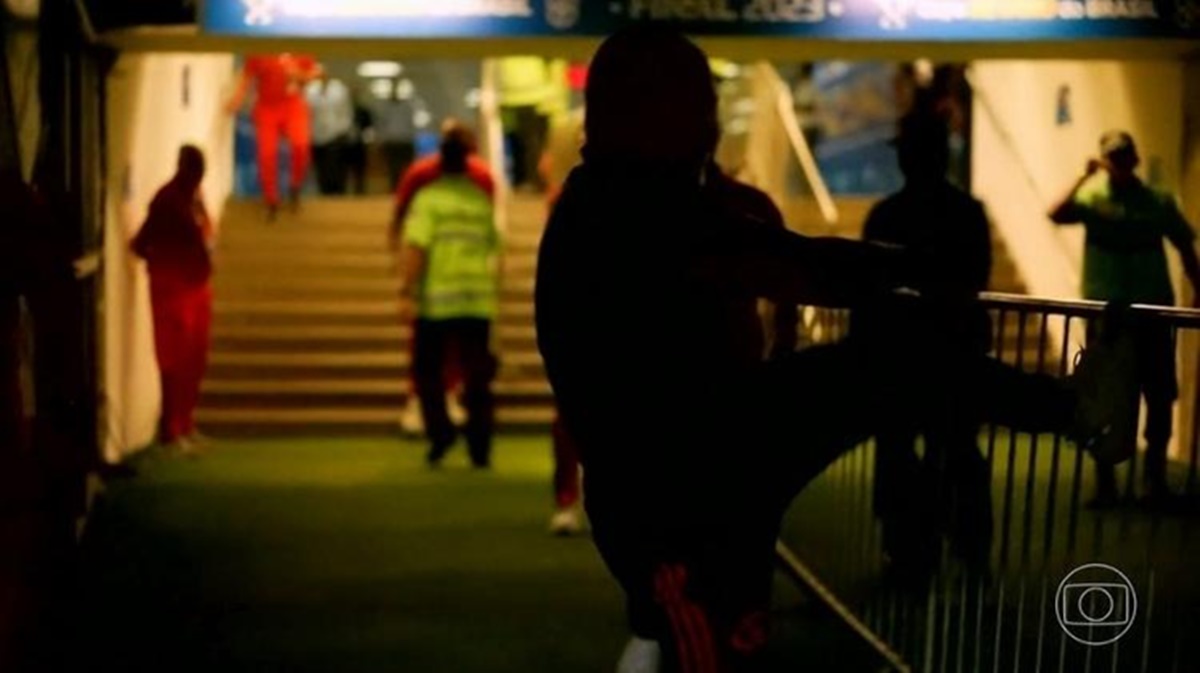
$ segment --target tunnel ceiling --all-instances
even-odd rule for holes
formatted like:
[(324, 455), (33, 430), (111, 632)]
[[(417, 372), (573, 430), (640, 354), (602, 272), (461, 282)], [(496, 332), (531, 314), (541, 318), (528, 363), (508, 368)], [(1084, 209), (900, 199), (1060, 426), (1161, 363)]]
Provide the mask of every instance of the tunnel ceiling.
[(190, 25), (195, 23), (198, 0), (85, 0), (85, 4), (95, 27), (99, 31), (140, 26)]

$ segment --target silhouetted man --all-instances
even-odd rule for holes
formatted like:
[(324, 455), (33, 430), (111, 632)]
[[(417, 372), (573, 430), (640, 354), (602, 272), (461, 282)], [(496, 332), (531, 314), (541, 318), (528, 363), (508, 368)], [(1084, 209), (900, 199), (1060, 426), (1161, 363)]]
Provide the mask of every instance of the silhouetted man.
[[(1101, 160), (1089, 159), (1085, 173), (1049, 214), (1056, 224), (1082, 223), (1086, 228), (1082, 293), (1087, 299), (1171, 306), (1176, 302), (1164, 248), (1164, 240), (1176, 247), (1192, 287), (1200, 294), (1200, 264), (1195, 247), (1196, 235), (1181, 213), (1173, 196), (1144, 184), (1135, 173), (1141, 161), (1133, 138), (1128, 133), (1116, 131), (1105, 134), (1100, 143)], [(1145, 480), (1148, 494), (1152, 500), (1169, 495), (1167, 475), (1167, 450), (1172, 432), (1173, 404), (1178, 395), (1174, 338), (1169, 326), (1160, 324), (1140, 324), (1133, 329), (1139, 385), (1147, 406)], [(1111, 466), (1097, 465), (1098, 491), (1092, 506), (1111, 506), (1118, 501), (1116, 478)], [(1134, 433), (1125, 439), (1131, 445), (1136, 442), (1136, 420), (1130, 424)]]
[[(874, 332), (868, 337), (886, 340), (935, 341), (968, 354), (987, 354), (990, 344), (990, 321), (984, 309), (968, 301), (987, 288), (992, 259), (988, 221), (982, 204), (949, 182), (949, 130), (944, 120), (934, 113), (921, 111), (902, 118), (895, 144), (905, 183), (903, 189), (872, 207), (862, 235), (865, 240), (895, 244), (923, 252), (930, 264), (925, 278), (916, 288), (923, 296), (935, 296), (951, 302), (943, 311), (910, 301), (895, 301), (870, 314), (855, 314), (855, 331), (866, 329)], [(948, 515), (953, 550), (976, 569), (986, 565), (990, 549), (992, 523), (989, 468), (977, 445), (980, 424), (971, 417), (952, 417), (926, 427), (897, 429), (877, 435), (874, 509), (883, 522), (884, 545), (897, 573), (922, 573), (933, 568), (940, 554), (939, 520)], [(925, 438), (925, 460), (917, 458), (915, 443), (917, 431)]]
[[(588, 82), (584, 163), (571, 174), (551, 216), (540, 250), (536, 295), (537, 338), (566, 428), (580, 448), (589, 515), (597, 548), (626, 593), (634, 638), (622, 658), (619, 670), (647, 670), (660, 655), (668, 671), (746, 670), (765, 645), (774, 545), (783, 512), (796, 493), (838, 456), (875, 432), (906, 418), (924, 419), (953, 409), (1030, 430), (1066, 430), (1075, 418), (1089, 440), (1108, 422), (1097, 399), (1077, 396), (1049, 378), (1026, 375), (983, 357), (963, 359), (953, 367), (928, 368), (935, 352), (897, 353), (851, 341), (813, 348), (769, 362), (746, 357), (740, 303), (762, 297), (781, 302), (847, 306), (882, 297), (896, 287), (921, 285), (924, 258), (880, 245), (836, 239), (811, 239), (785, 231), (746, 211), (710, 182), (707, 169), (719, 138), (716, 98), (705, 54), (683, 37), (660, 28), (638, 27), (608, 38), (595, 55)], [(1081, 374), (1100, 377), (1106, 370), (1088, 364)]]

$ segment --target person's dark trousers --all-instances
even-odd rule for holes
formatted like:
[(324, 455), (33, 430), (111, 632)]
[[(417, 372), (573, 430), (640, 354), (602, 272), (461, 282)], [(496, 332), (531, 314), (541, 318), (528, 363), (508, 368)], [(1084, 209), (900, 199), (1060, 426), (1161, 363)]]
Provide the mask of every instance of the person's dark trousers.
[[(367, 146), (360, 139), (348, 144), (346, 148), (346, 157), (345, 162), (348, 175), (348, 188), (350, 193), (357, 195), (366, 195), (366, 187), (368, 163)], [(389, 186), (389, 190), (393, 188), (394, 184)]]
[(415, 144), (411, 141), (387, 141), (380, 144), (384, 156), (389, 178), (389, 191), (397, 188), (400, 180), (415, 158)]
[[(942, 418), (957, 417), (978, 424), (990, 422), (1024, 432), (1069, 432), (1076, 410), (1075, 396), (1061, 382), (1045, 375), (1030, 374), (978, 354), (968, 355), (932, 340), (904, 348), (850, 341), (811, 348), (766, 364), (725, 399), (726, 416), (706, 416), (703, 409), (690, 416), (713, 419), (713, 423), (695, 422), (643, 438), (619, 432), (611, 437), (578, 437), (583, 452), (622, 436), (638, 445), (626, 448), (630, 454), (651, 457), (665, 445), (687, 447), (687, 460), (605, 465), (593, 461), (585, 467), (588, 512), (598, 550), (627, 593), (631, 624), (638, 636), (658, 639), (675, 660), (753, 661), (759, 639), (740, 637), (768, 606), (774, 547), (784, 513), (796, 495), (835, 460), (882, 430), (936, 425)], [(671, 613), (685, 609), (714, 635), (698, 645), (712, 651), (684, 652), (696, 642), (674, 625)], [(687, 464), (687, 482), (679, 481), (681, 464)], [(731, 662), (732, 671), (746, 668)]]
[[(1173, 407), (1178, 395), (1178, 382), (1176, 372), (1176, 349), (1173, 331), (1169, 326), (1143, 320), (1132, 327), (1134, 348), (1136, 352), (1137, 382), (1146, 406), (1146, 414), (1144, 436), (1146, 447), (1143, 465), (1143, 475), (1148, 494), (1155, 496), (1166, 495), (1169, 491), (1167, 479), (1167, 451), (1173, 430)], [(1120, 496), (1114, 467), (1097, 464), (1097, 498), (1101, 501), (1114, 501)], [(1095, 338), (1095, 327), (1089, 324), (1088, 340)], [(1129, 436), (1128, 441), (1134, 444), (1137, 440), (1136, 436)], [(1138, 423), (1134, 422), (1128, 426), (1136, 429)]]
[(327, 195), (345, 194), (348, 170), (347, 163), (346, 141), (340, 139), (328, 143), (312, 146), (312, 154), (315, 166), (319, 190), (321, 194)]
[(435, 465), (455, 441), (456, 430), (448, 415), (445, 400), (444, 372), (446, 359), (453, 353), (459, 358), (464, 381), (464, 403), (468, 416), (465, 432), (471, 461), (477, 467), (489, 467), (494, 423), (494, 401), (491, 384), (495, 376), (496, 362), (490, 349), (490, 321), (484, 319), (465, 318), (441, 320), (417, 319), (414, 330), (414, 372), (418, 386), (426, 433), (431, 445), (428, 460)]
[(873, 498), (874, 511), (881, 524), (882, 544), (892, 571), (910, 575), (929, 573), (936, 565), (940, 556), (939, 499), (935, 491), (937, 475), (929, 463), (917, 456), (916, 433), (892, 430), (877, 434), (876, 441)]
[(505, 132), (505, 139), (508, 150), (509, 177), (512, 185), (517, 186), (525, 184), (528, 178), (526, 157), (527, 149), (525, 139), (517, 130)]
[(516, 126), (516, 134), (520, 139), (520, 153), (514, 152), (513, 160), (519, 169), (515, 182), (518, 185), (527, 184), (539, 190), (545, 190), (544, 181), (538, 168), (546, 143), (549, 129), (549, 123), (547, 117), (539, 112), (536, 106), (521, 106), (515, 108)]
[(874, 489), (874, 509), (881, 522), (884, 549), (899, 572), (924, 573), (935, 568), (940, 558), (942, 533), (948, 535), (953, 553), (972, 568), (985, 569), (989, 557), (994, 526), (990, 493), (990, 468), (978, 445), (980, 427), (974, 423), (949, 419), (924, 430), (924, 457), (918, 457), (916, 450), (917, 435), (904, 432), (880, 432), (876, 438)]
[(980, 425), (952, 420), (946, 424), (933, 427), (926, 431), (926, 458), (934, 474), (941, 518), (951, 546), (951, 551), (971, 568), (979, 570), (985, 569), (989, 561), (994, 529), (991, 493), (991, 469), (979, 445)]

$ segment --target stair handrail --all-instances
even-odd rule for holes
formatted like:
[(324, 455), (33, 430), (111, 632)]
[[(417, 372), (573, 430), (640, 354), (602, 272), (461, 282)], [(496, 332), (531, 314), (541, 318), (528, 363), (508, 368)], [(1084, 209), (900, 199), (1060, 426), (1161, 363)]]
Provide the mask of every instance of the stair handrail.
[(813, 151), (797, 120), (795, 112), (795, 101), (791, 91), (772, 63), (763, 59), (756, 65), (772, 90), (775, 112), (779, 118), (793, 154), (799, 165), (814, 195), (823, 220), (828, 228), (832, 229), (838, 224), (840, 217), (837, 206), (819, 168)]
[(496, 228), (502, 235), (508, 232), (508, 218), (507, 207), (510, 188), (507, 175), (505, 155), (503, 126), (500, 109), (499, 80), (499, 61), (494, 58), (487, 58), (482, 64), (479, 108), (484, 153), (495, 182), (494, 215)]

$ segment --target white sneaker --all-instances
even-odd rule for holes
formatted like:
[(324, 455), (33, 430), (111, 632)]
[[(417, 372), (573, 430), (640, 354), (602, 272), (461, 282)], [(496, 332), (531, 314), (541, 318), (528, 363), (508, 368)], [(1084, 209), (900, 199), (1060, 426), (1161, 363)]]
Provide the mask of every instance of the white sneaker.
[(201, 448), (188, 437), (179, 437), (164, 445), (164, 447), (169, 455), (187, 458), (192, 458), (199, 457), (202, 453)]
[(1077, 355), (1075, 369), (1067, 383), (1078, 395), (1078, 403), (1075, 422), (1074, 439), (1101, 464), (1115, 465), (1131, 458), (1136, 451), (1135, 441), (1139, 407), (1139, 393), (1136, 380), (1136, 352), (1132, 337), (1126, 329), (1094, 340), (1087, 349)]
[(657, 641), (632, 637), (626, 646), (617, 664), (616, 673), (658, 673), (661, 666), (661, 649)]
[(557, 510), (553, 515), (550, 521), (549, 528), (551, 534), (557, 536), (570, 536), (579, 534), (582, 530), (582, 525), (581, 516), (578, 509), (574, 507), (568, 507)]
[(186, 436), (186, 440), (197, 447), (203, 449), (210, 449), (214, 443), (212, 438), (197, 431), (194, 431), (191, 435)]
[(419, 398), (414, 395), (409, 397), (407, 404), (401, 415), (399, 422), (403, 432), (409, 435), (416, 436), (421, 436), (424, 432), (423, 418)]

